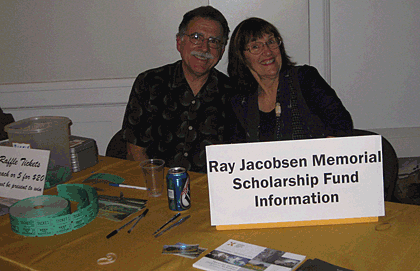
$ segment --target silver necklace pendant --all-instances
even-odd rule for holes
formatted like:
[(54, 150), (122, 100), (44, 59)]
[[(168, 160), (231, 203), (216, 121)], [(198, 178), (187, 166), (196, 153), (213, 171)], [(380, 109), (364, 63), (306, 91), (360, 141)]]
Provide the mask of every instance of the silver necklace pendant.
[(275, 109), (276, 117), (280, 117), (281, 113), (281, 107), (279, 102), (276, 102)]

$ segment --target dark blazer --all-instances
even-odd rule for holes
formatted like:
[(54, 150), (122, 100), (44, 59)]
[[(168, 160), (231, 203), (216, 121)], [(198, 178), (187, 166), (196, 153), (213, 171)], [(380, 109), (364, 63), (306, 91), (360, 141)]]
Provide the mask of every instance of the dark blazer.
[[(308, 138), (313, 138), (331, 136), (343, 136), (352, 134), (353, 123), (350, 115), (335, 92), (321, 76), (315, 68), (307, 65), (302, 66), (284, 67), (280, 73), (280, 93), (289, 92), (291, 88), (295, 88), (298, 98), (298, 107), (305, 127), (308, 131)], [(240, 142), (254, 142), (259, 141), (259, 122), (258, 91), (257, 89), (250, 91), (240, 91), (237, 87), (235, 93), (229, 98), (231, 107), (227, 111), (227, 119), (228, 123), (225, 128), (225, 137), (227, 141), (231, 143)], [(285, 78), (290, 76), (292, 79), (292, 84), (284, 84)], [(291, 124), (291, 120), (286, 126)]]

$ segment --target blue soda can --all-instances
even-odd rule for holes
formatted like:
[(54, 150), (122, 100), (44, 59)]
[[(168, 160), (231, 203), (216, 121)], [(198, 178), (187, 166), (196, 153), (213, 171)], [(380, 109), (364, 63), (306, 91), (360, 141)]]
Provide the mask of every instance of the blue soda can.
[(175, 211), (181, 211), (189, 209), (191, 205), (190, 192), (190, 179), (188, 174), (185, 168), (179, 167), (173, 167), (175, 168), (170, 168), (167, 174), (166, 179), (167, 183), (168, 197), (169, 209)]

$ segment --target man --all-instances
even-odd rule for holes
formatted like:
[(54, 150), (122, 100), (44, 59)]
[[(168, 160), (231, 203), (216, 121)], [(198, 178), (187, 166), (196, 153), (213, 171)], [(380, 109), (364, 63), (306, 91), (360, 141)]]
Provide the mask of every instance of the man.
[(176, 37), (177, 49), (181, 56), (181, 60), (140, 74), (135, 81), (130, 95), (123, 122), (123, 131), (124, 137), (127, 142), (127, 158), (133, 160), (140, 161), (150, 158), (157, 158), (164, 159), (167, 167), (184, 167), (189, 171), (206, 172), (206, 163), (205, 146), (223, 142), (225, 95), (230, 88), (227, 76), (221, 73), (214, 68), (223, 55), (228, 38), (229, 30), (227, 21), (219, 11), (209, 6), (204, 6), (195, 9), (185, 14), (179, 27), (179, 31)]
[(4, 113), (2, 109), (0, 107), (0, 141), (8, 138), (8, 134), (7, 133), (4, 129), (4, 128), (6, 125), (11, 123), (14, 122), (14, 118), (13, 118), (12, 114)]

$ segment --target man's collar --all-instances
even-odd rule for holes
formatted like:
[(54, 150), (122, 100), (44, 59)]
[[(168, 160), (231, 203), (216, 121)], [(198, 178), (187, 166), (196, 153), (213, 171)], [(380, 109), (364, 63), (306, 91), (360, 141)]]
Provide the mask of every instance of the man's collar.
[(173, 75), (172, 80), (171, 79), (172, 84), (171, 88), (177, 88), (182, 86), (186, 84), (188, 85), (188, 83), (185, 77), (182, 67), (182, 61), (180, 60), (175, 63), (175, 67)]
[[(175, 66), (176, 64), (171, 82), (171, 87), (174, 88), (183, 87), (181, 86), (188, 85), (189, 87), (188, 81), (186, 80), (184, 72), (182, 66), (182, 60), (180, 60), (175, 63)], [(218, 77), (217, 79), (217, 74), (214, 68), (213, 67), (210, 71), (209, 76), (205, 84), (203, 85), (208, 89), (214, 89), (217, 87)]]

